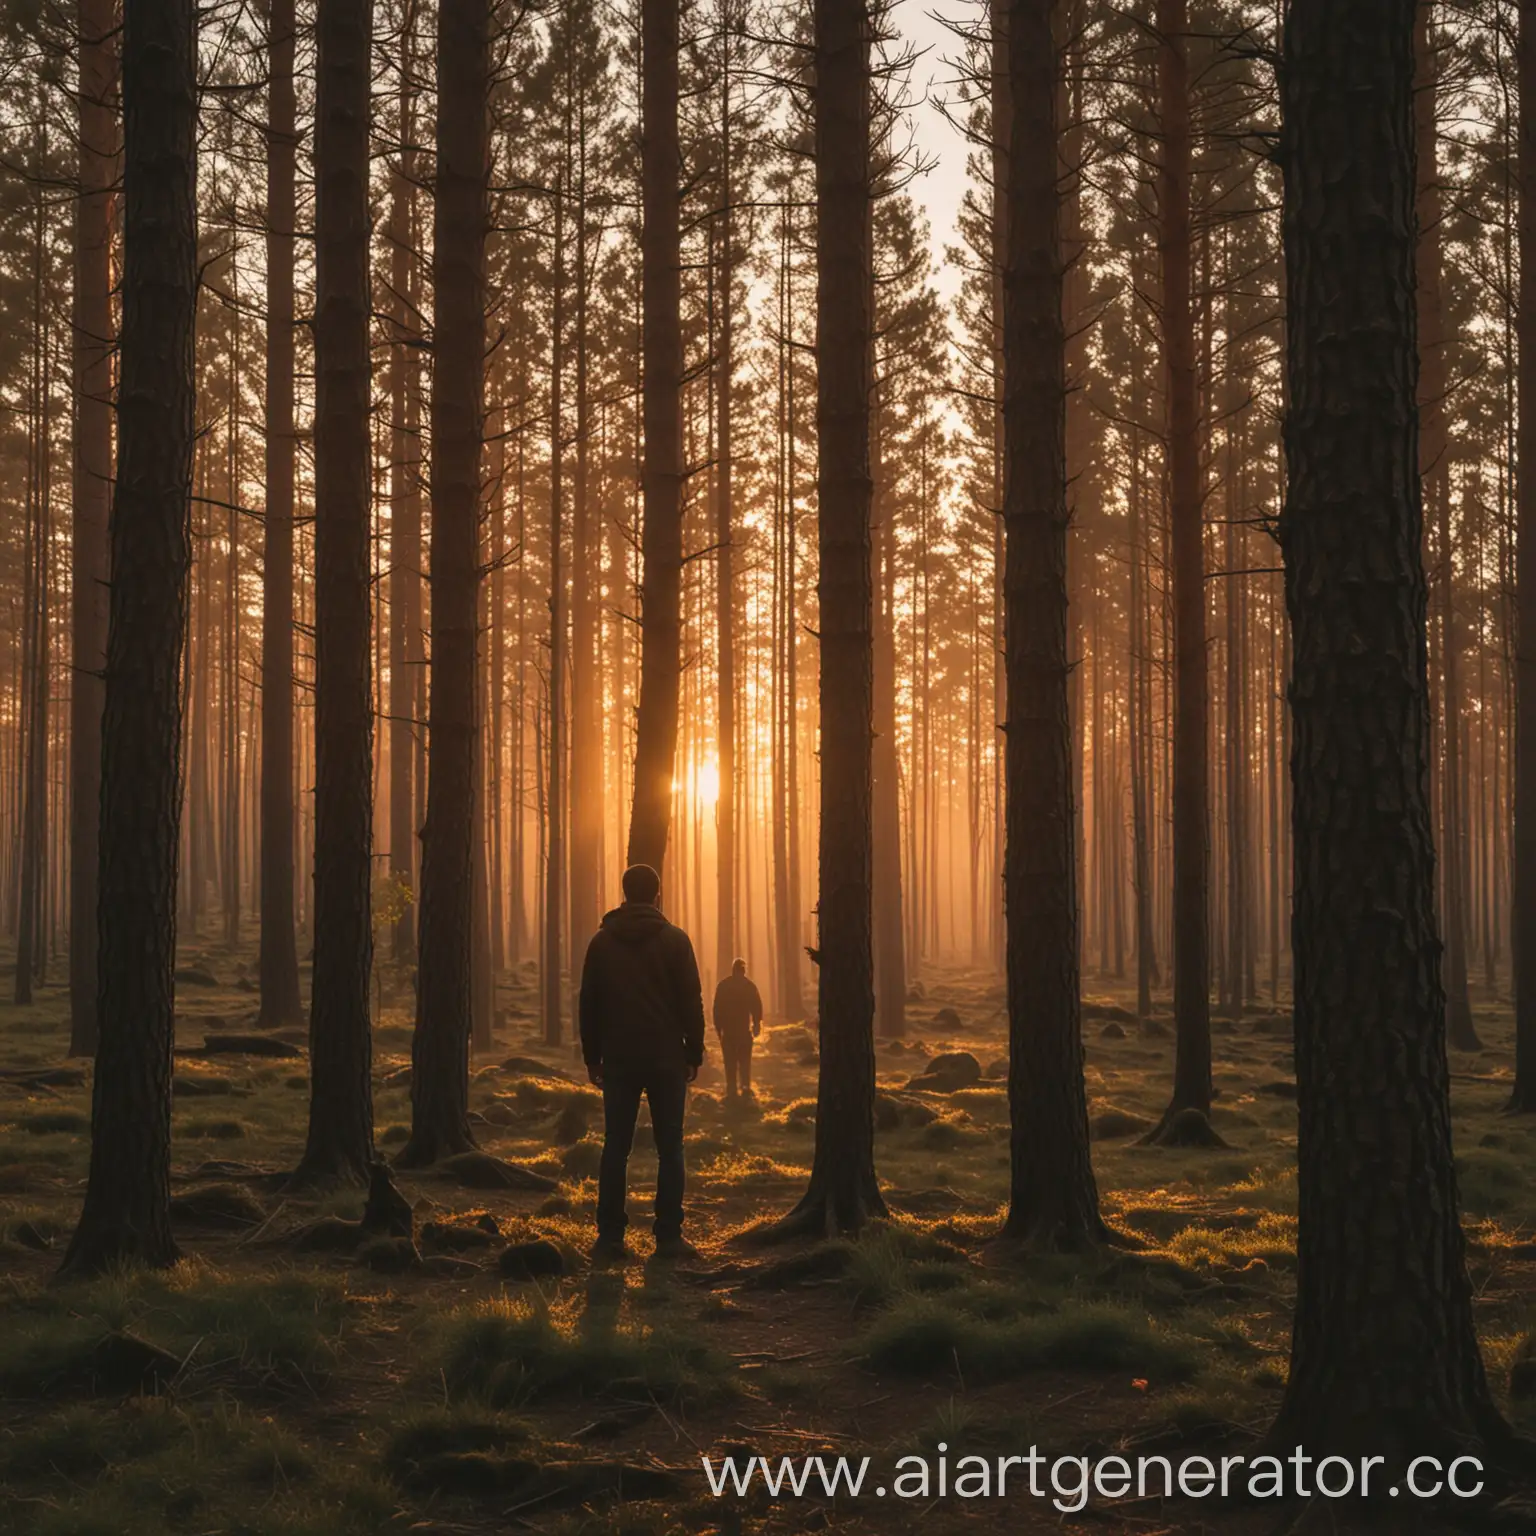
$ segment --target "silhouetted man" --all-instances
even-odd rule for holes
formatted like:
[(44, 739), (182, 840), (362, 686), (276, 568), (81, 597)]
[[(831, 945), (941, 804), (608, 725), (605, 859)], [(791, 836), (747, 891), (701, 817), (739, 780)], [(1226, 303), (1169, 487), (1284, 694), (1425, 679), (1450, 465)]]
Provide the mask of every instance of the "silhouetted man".
[(703, 1058), (704, 1024), (701, 982), (689, 935), (666, 919), (659, 908), (660, 877), (652, 867), (637, 864), (623, 873), (624, 905), (607, 913), (586, 951), (579, 1005), (582, 1050), (591, 1081), (603, 1090), (605, 1139), (600, 1168), (595, 1258), (604, 1261), (625, 1257), (627, 1169), (641, 1097), (648, 1101), (658, 1162), (654, 1230), (659, 1256), (680, 1256), (692, 1251), (682, 1238), (684, 1171), (683, 1131), (687, 1084), (695, 1079)]
[(727, 1097), (752, 1094), (751, 1069), (753, 1042), (761, 1033), (763, 1006), (758, 987), (746, 976), (746, 962), (738, 957), (733, 963), (731, 974), (718, 983), (713, 1002), (713, 1025), (720, 1040), (726, 1083)]

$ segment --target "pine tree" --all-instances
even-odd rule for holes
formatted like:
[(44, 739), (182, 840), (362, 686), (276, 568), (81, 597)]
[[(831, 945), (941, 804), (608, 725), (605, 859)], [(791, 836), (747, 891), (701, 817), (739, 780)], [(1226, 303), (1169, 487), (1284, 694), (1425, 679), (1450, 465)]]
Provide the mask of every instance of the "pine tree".
[(1174, 625), (1173, 822), (1175, 1077), (1172, 1101), (1153, 1138), (1170, 1144), (1210, 1142), (1212, 1088), (1209, 1004), (1209, 702), (1196, 336), (1192, 304), (1191, 137), (1187, 0), (1158, 0), (1156, 22), (1159, 39), (1159, 99), (1162, 143), (1158, 190), (1164, 338), (1168, 396), (1167, 444)]
[(196, 24), (193, 0), (124, 0), (122, 39), (122, 93), (124, 124), (122, 313), (118, 405), (118, 458), (110, 528), (111, 581), (102, 732), (97, 995), (99, 1038), (93, 1088), (90, 1168), (82, 1215), (63, 1262), (65, 1274), (88, 1277), (133, 1262), (166, 1267), (179, 1257), (170, 1224), (170, 1141), (177, 871), (180, 815), (181, 677), (190, 555), (188, 528), (194, 429), (194, 330), (197, 298), (196, 149), (197, 118)]
[(108, 521), (112, 471), (112, 327), (111, 216), (117, 169), (116, 97), (118, 68), (115, 8), (110, 0), (84, 0), (78, 10), (78, 146), (73, 325), (75, 415), (72, 502), (72, 666), (70, 732), (70, 967), (71, 1055), (93, 1055), (97, 1038), (97, 887), (101, 754), (102, 672), (106, 661)]
[(1516, 494), (1516, 558), (1514, 816), (1513, 841), (1513, 953), (1516, 1019), (1516, 1077), (1509, 1108), (1522, 1113), (1536, 1113), (1536, 468), (1536, 346), (1536, 0), (1520, 0), (1518, 20), (1519, 113), (1518, 156), (1519, 331), (1518, 450), (1519, 473)]
[(870, 368), (872, 319), (870, 18), (864, 0), (817, 0), (814, 9), (817, 238), (817, 398), (822, 787), (818, 921), (820, 1050), (815, 1147), (809, 1188), (786, 1222), (790, 1230), (855, 1231), (885, 1210), (874, 1171), (874, 1003), (871, 902), (872, 826), (873, 616), (871, 582)]
[(314, 955), (311, 994), (311, 1091), (308, 1139), (297, 1177), (301, 1181), (366, 1181), (373, 1148), (370, 1064), (372, 761), (371, 645), (370, 226), (368, 199), (372, 0), (327, 0), (317, 21), (315, 403), (315, 751)]
[(1007, 689), (1005, 901), (1010, 1054), (1011, 1188), (1006, 1233), (1034, 1244), (1075, 1247), (1104, 1237), (1090, 1155), (1080, 1016), (1077, 881), (1069, 692), (1065, 347), (1058, 112), (1062, 58), (1052, 25), (1054, 0), (1012, 0), (1007, 30), (1011, 95), (1006, 202), (1008, 225), (1003, 267), (1005, 608)]
[(1292, 0), (1285, 27), (1283, 71), (1289, 490), (1280, 532), (1293, 637), (1295, 1034), (1299, 1113), (1298, 1285), (1289, 1380), (1270, 1442), (1319, 1454), (1384, 1454), (1388, 1481), (1415, 1455), (1482, 1454), (1486, 1465), (1509, 1449), (1509, 1432), (1491, 1400), (1477, 1343), (1453, 1166), (1431, 819), (1427, 789), (1429, 701), (1416, 390), (1413, 0)]
[(683, 487), (682, 394), (683, 356), (680, 322), (680, 284), (678, 84), (679, 0), (642, 0), (642, 171), (643, 399), (644, 411), (642, 645), (633, 806), (628, 841), (627, 862), (663, 870), (670, 831), (677, 743), (681, 671), (682, 491)]
[(402, 900), (391, 937), (391, 956), (398, 964), (414, 960), (418, 833), (416, 765), (420, 733), (417, 704), (423, 690), (422, 621), (422, 548), (420, 378), (420, 264), (414, 244), (417, 191), (417, 0), (403, 0), (398, 36), (393, 45), (398, 54), (397, 145), (389, 183), (389, 211), (385, 234), (389, 255), (389, 352), (388, 375), (390, 436), (389, 717), (389, 853), (391, 874), (399, 889), (409, 889), (411, 900)]
[(267, 234), (266, 498), (263, 554), (261, 792), (260, 1020), (268, 1027), (298, 1024), (302, 1017), (294, 911), (294, 744), (293, 541), (296, 453), (294, 410), (295, 348), (294, 256), (296, 213), (296, 116), (294, 70), (296, 19), (293, 0), (274, 0), (269, 15), (269, 85)]
[(490, 0), (440, 0), (437, 26), (438, 100), (433, 251), (434, 331), (432, 390), (431, 652), (427, 819), (423, 831), (417, 1016), (412, 1055), (412, 1131), (397, 1161), (419, 1167), (475, 1144), (468, 1122), (468, 1068), (472, 1019), (471, 977), (479, 744), (478, 611), (481, 555), (479, 534), (484, 417), (485, 291)]

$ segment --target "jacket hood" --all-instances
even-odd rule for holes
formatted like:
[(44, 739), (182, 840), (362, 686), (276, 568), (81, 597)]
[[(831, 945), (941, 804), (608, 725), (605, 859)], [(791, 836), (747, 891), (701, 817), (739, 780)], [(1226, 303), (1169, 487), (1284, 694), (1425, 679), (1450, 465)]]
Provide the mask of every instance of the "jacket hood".
[(671, 926), (659, 907), (654, 904), (628, 902), (608, 912), (602, 920), (602, 929), (621, 942), (634, 944), (644, 942)]

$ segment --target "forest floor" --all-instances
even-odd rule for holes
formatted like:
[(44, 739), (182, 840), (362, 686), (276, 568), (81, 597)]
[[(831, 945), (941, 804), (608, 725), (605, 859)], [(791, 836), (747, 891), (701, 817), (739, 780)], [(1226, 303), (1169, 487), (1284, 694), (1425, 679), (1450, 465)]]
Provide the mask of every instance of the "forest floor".
[[(545, 1189), (474, 1188), (486, 1165), (397, 1177), (416, 1212), (417, 1248), (383, 1240), (326, 1252), (361, 1208), (361, 1193), (308, 1200), (281, 1190), (303, 1144), (307, 1084), (300, 1032), (269, 1046), (293, 1055), (179, 1054), (175, 1080), (175, 1192), (184, 1262), (173, 1271), (62, 1287), (51, 1282), (80, 1201), (87, 1161), (89, 1074), (67, 1060), (64, 990), (48, 986), (32, 1007), (0, 1006), (0, 1528), (25, 1536), (538, 1531), (550, 1536), (885, 1530), (1269, 1533), (1280, 1523), (1276, 1507), (1147, 1496), (1064, 1515), (1013, 1479), (1004, 1498), (940, 1496), (937, 1463), (967, 1455), (1219, 1455), (1250, 1444), (1272, 1415), (1285, 1377), (1295, 1258), (1295, 1093), (1286, 1017), (1265, 1008), (1217, 1025), (1217, 1127), (1229, 1149), (1176, 1152), (1137, 1144), (1166, 1101), (1173, 1052), (1166, 1021), (1138, 1031), (1116, 986), (1090, 983), (1085, 1023), (1096, 1167), (1106, 1215), (1148, 1249), (1087, 1259), (1008, 1260), (992, 1243), (1006, 1197), (1008, 1142), (1001, 985), (960, 970), (931, 969), (909, 1009), (909, 1038), (880, 1044), (878, 1164), (893, 1217), (857, 1242), (763, 1248), (752, 1226), (791, 1207), (806, 1181), (814, 1131), (815, 1045), (801, 1025), (769, 1025), (757, 1053), (757, 1103), (724, 1104), (715, 1051), (689, 1103), (689, 1211), (701, 1259), (667, 1267), (648, 1258), (653, 1157), (642, 1130), (631, 1170), (636, 1263), (616, 1271), (589, 1268), (600, 1114), (573, 1050), (540, 1043), (531, 970), (502, 978), (495, 1053), (475, 1059), (471, 1094), (482, 1147), (547, 1179)], [(1502, 1116), (1512, 1066), (1509, 1007), (1486, 998), (1476, 1008), (1486, 1050), (1453, 1059), (1457, 1143), (1483, 1349), (1502, 1399), (1518, 1342), (1536, 1323), (1536, 1126)], [(178, 1046), (190, 1052), (212, 1034), (252, 1029), (251, 957), (187, 949), (178, 972)], [(809, 1456), (872, 1458), (861, 1495), (712, 1494), (700, 1458)], [(410, 1017), (389, 1006), (375, 1032), (376, 1121), (385, 1154), (405, 1139)], [(982, 1079), (952, 1092), (911, 1080), (946, 1051), (974, 1055)], [(873, 1496), (915, 1452), (934, 1468), (929, 1496)], [(533, 1260), (566, 1271), (523, 1281), (504, 1274), (503, 1249), (541, 1238)], [(1536, 1431), (1536, 1403), (1515, 1402), (1514, 1417)]]

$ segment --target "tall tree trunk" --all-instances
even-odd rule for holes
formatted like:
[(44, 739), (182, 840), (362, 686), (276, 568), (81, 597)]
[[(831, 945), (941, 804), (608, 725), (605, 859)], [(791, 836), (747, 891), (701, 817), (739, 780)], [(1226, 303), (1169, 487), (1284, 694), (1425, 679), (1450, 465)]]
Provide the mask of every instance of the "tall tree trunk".
[(1326, 1455), (1381, 1454), (1388, 1484), (1418, 1455), (1496, 1454), (1509, 1434), (1489, 1395), (1474, 1327), (1453, 1161), (1427, 770), (1429, 712), (1416, 389), (1413, 7), (1402, 0), (1292, 0), (1285, 29), (1283, 83), (1289, 406), (1286, 429), (1289, 492), (1280, 530), (1292, 633), (1295, 1029), (1299, 1112), (1298, 1289), (1288, 1385), (1270, 1443)]
[(47, 784), (48, 630), (46, 615), (49, 543), (46, 510), (49, 455), (48, 404), (50, 385), (49, 295), (45, 281), (46, 208), (43, 181), (47, 156), (46, 113), (39, 103), (39, 123), (33, 134), (34, 213), (33, 218), (30, 351), (26, 401), (27, 433), (21, 616), (21, 685), (16, 699), (19, 771), (17, 787), (19, 854), (14, 1000), (17, 1005), (30, 1005), (43, 946), (40, 920), (45, 870), (43, 866)]
[(734, 543), (733, 456), (735, 250), (731, 73), (731, 33), (727, 17), (722, 17), (721, 55), (720, 146), (722, 173), (722, 204), (719, 219), (719, 328), (717, 361), (716, 580), (717, 668), (717, 762), (718, 790), (715, 808), (717, 863), (717, 978), (729, 976), (735, 956), (736, 856), (736, 699)]
[[(1128, 621), (1130, 659), (1129, 723), (1130, 731), (1132, 823), (1132, 873), (1136, 936), (1138, 1021), (1151, 1017), (1151, 992), (1156, 965), (1149, 817), (1151, 755), (1146, 720), (1150, 711), (1151, 671), (1149, 663), (1150, 634), (1146, 619), (1147, 534), (1144, 507), (1145, 487), (1140, 429), (1131, 428), (1129, 511), (1129, 588)], [(1140, 333), (1136, 312), (1137, 297), (1132, 285), (1129, 324), (1132, 337), (1132, 411), (1139, 409), (1142, 383)]]
[(112, 473), (112, 329), (111, 217), (117, 169), (118, 38), (114, 0), (82, 0), (77, 15), (79, 44), (77, 200), (72, 310), (75, 417), (72, 510), (72, 665), (70, 731), (70, 1055), (93, 1055), (97, 1039), (97, 885), (103, 692), (108, 606), (108, 511)]
[[(1082, 92), (1082, 0), (1057, 0), (1054, 24), (1065, 52), (1053, 86), (1059, 95), (1058, 173), (1063, 187), (1057, 227), (1062, 256), (1061, 297), (1066, 349), (1066, 487), (1068, 523), (1067, 557), (1069, 692), (1068, 704), (1072, 726), (1074, 831), (1076, 841), (1077, 891), (1080, 897), (1087, 868), (1087, 818), (1079, 813), (1085, 797), (1085, 751), (1090, 727), (1094, 734), (1094, 774), (1100, 778), (1107, 800), (1111, 781), (1098, 756), (1103, 695), (1095, 693), (1091, 727), (1086, 699), (1085, 594), (1092, 593), (1096, 641), (1101, 631), (1093, 550), (1088, 546), (1094, 520), (1091, 430), (1086, 390), (1091, 322), (1086, 312), (1087, 248), (1083, 216), (1084, 126)], [(1096, 850), (1102, 888), (1099, 914), (1106, 971), (1113, 928), (1107, 904), (1112, 896), (1107, 884), (1110, 819), (1096, 792), (1094, 808)], [(1102, 659), (1095, 644), (1095, 680)]]
[[(785, 754), (786, 778), (787, 874), (785, 911), (781, 923), (790, 940), (783, 958), (785, 1017), (793, 1019), (806, 1018), (802, 935), (803, 865), (804, 839), (801, 824), (801, 769), (799, 605), (799, 532), (797, 492), (799, 470), (796, 429), (795, 353), (792, 344), (788, 348), (788, 400), (786, 568), (786, 640), (784, 686), (787, 700)], [(791, 316), (787, 334), (793, 337), (793, 268), (791, 264), (788, 281)], [(787, 215), (792, 249), (795, 223), (792, 206)]]
[(427, 815), (423, 829), (416, 1021), (412, 1054), (412, 1130), (396, 1162), (420, 1167), (475, 1145), (468, 1123), (468, 1066), (473, 1017), (472, 962), (475, 926), (479, 715), (477, 641), (480, 553), (479, 527), (484, 386), (490, 0), (440, 0), (437, 22), (436, 190), (433, 237), (434, 340), (431, 409), (431, 633)]
[(506, 570), (508, 555), (506, 531), (506, 356), (502, 356), (499, 387), (493, 393), (491, 438), (494, 446), (491, 482), (495, 504), (491, 530), (493, 556), (490, 597), (491, 625), (491, 656), (488, 682), (489, 770), (490, 815), (488, 828), (491, 844), (488, 875), (492, 1021), (495, 1014), (495, 974), (507, 965), (507, 908), (505, 758), (508, 736), (505, 726), (507, 690), (506, 643), (507, 635)]
[(874, 1168), (874, 1000), (871, 907), (873, 646), (870, 541), (871, 481), (869, 453), (871, 297), (869, 17), (864, 0), (817, 0), (814, 7), (817, 302), (817, 380), (821, 749), (820, 875), (818, 913), (820, 1056), (815, 1145), (809, 1188), (787, 1222), (790, 1227), (822, 1232), (855, 1231), (885, 1211)]
[(683, 454), (681, 401), (683, 361), (679, 313), (680, 283), (678, 90), (679, 0), (642, 0), (642, 229), (644, 462), (643, 573), (641, 600), (642, 657), (635, 757), (634, 801), (628, 841), (628, 862), (663, 870), (673, 802), (680, 685)]
[(1515, 1081), (1509, 1109), (1526, 1113), (1536, 1112), (1536, 0), (1519, 0), (1519, 151), (1518, 462), (1520, 466), (1516, 490), (1515, 734), (1513, 780), (1512, 964), (1515, 998)]
[(567, 647), (567, 615), (563, 553), (564, 521), (564, 436), (563, 387), (565, 364), (565, 224), (568, 186), (562, 166), (556, 191), (552, 275), (553, 294), (550, 353), (550, 527), (549, 531), (550, 633), (548, 693), (549, 709), (547, 795), (542, 817), (546, 849), (541, 968), (544, 1038), (547, 1044), (560, 1044), (562, 1036), (563, 996), (562, 978), (565, 875), (565, 742), (564, 687)]
[(772, 786), (773, 946), (775, 961), (775, 1005), (781, 1018), (795, 1018), (800, 1000), (798, 939), (790, 922), (791, 895), (789, 879), (790, 836), (788, 807), (790, 714), (789, 662), (794, 641), (793, 613), (789, 596), (793, 485), (790, 441), (792, 392), (789, 339), (792, 311), (790, 251), (790, 206), (787, 199), (780, 211), (779, 256), (776, 278), (776, 451), (775, 560), (773, 597), (774, 687)]
[(602, 689), (597, 640), (598, 619), (601, 609), (601, 582), (598, 559), (602, 518), (595, 514), (591, 496), (590, 269), (588, 186), (588, 130), (585, 85), (578, 86), (575, 66), (576, 38), (568, 37), (571, 59), (567, 77), (568, 96), (582, 89), (582, 99), (570, 104), (575, 118), (574, 381), (575, 430), (572, 508), (570, 719), (570, 821), (569, 888), (571, 975), (580, 976), (586, 945), (598, 927), (602, 912), (603, 764), (600, 714)]
[(1248, 765), (1249, 759), (1246, 729), (1247, 660), (1246, 655), (1246, 558), (1243, 501), (1248, 443), (1242, 428), (1245, 383), (1242, 320), (1234, 295), (1230, 245), (1223, 240), (1224, 346), (1222, 394), (1225, 528), (1223, 532), (1225, 689), (1227, 1002), (1233, 1016), (1240, 1016), (1251, 995), (1248, 983), (1250, 962)]
[(1090, 1154), (1081, 1029), (1074, 784), (1069, 698), (1065, 343), (1058, 118), (1062, 52), (1053, 31), (1054, 0), (1012, 0), (1007, 27), (1012, 88), (1007, 183), (1008, 228), (1003, 267), (1005, 608), (1007, 654), (1005, 898), (1010, 1059), (1011, 1180), (1008, 1235), (1048, 1247), (1083, 1245), (1104, 1236)]
[(1008, 179), (1007, 156), (1011, 133), (1012, 90), (1008, 35), (1010, 0), (989, 0), (990, 38), (990, 102), (992, 129), (990, 146), (991, 330), (993, 544), (992, 555), (994, 643), (993, 688), (994, 750), (993, 797), (993, 843), (994, 885), (991, 904), (996, 969), (1006, 973), (1006, 919), (1003, 874), (1006, 861), (1005, 772), (1006, 744), (1001, 733), (1007, 712), (1005, 577), (1005, 551), (1002, 506), (1005, 451), (1003, 409), (1003, 270), (1008, 237), (1007, 189)]
[(227, 403), (225, 433), (225, 555), (221, 695), (222, 776), (221, 797), (221, 914), (225, 949), (232, 951), (238, 946), (241, 890), (240, 808), (241, 803), (240, 656), (241, 631), (239, 514), (240, 494), (240, 381), (242, 358), (240, 343), (237, 233), (232, 224), (229, 231), (230, 247), (229, 288), (234, 308), (227, 359)]
[(369, 0), (330, 0), (318, 12), (316, 69), (315, 534), (316, 591), (314, 945), (311, 997), (311, 1098), (307, 1144), (297, 1177), (302, 1181), (365, 1180), (373, 1149), (370, 1056), (372, 758), (371, 657), (370, 224), (368, 204), (372, 5)]
[[(190, 705), (188, 810), (191, 821), (188, 838), (188, 890), (184, 904), (190, 934), (198, 934), (208, 879), (211, 840), (208, 760), (210, 744), (210, 600), (206, 575), (195, 567), (193, 573), (193, 632), (185, 686)], [(206, 434), (199, 436), (195, 462), (194, 487), (200, 503), (208, 496), (207, 467), (210, 439)], [(207, 547), (207, 512), (201, 505), (193, 514), (202, 525), (195, 532), (200, 546)]]
[[(477, 814), (474, 823), (471, 958), (471, 1021), (470, 1050), (479, 1054), (493, 1049), (496, 978), (492, 948), (488, 821), (486, 814), (485, 716), (483, 679), (477, 676), (475, 694), (479, 706), (474, 750), (475, 772), (473, 795)], [(477, 672), (483, 672), (483, 664), (477, 664)]]
[(882, 462), (881, 389), (878, 382), (872, 392), (873, 426), (870, 434), (873, 476), (874, 565), (872, 575), (875, 626), (873, 661), (872, 835), (873, 925), (877, 1030), (882, 1037), (897, 1038), (906, 1035), (906, 969), (903, 924), (899, 764), (896, 734), (895, 556), (894, 501), (886, 496)]
[(387, 241), (389, 246), (392, 329), (389, 356), (390, 427), (389, 726), (389, 851), (392, 877), (412, 893), (412, 901), (402, 902), (391, 936), (392, 959), (401, 965), (415, 958), (416, 843), (418, 833), (414, 797), (416, 741), (421, 728), (415, 717), (421, 668), (421, 493), (416, 301), (418, 260), (412, 244), (415, 195), (415, 29), (417, 0), (405, 0), (400, 39), (401, 59), (398, 110), (399, 159), (391, 174)]
[(1191, 272), (1191, 136), (1187, 0), (1157, 0), (1162, 159), (1158, 184), (1164, 339), (1168, 395), (1168, 456), (1174, 632), (1173, 809), (1175, 1078), (1171, 1103), (1154, 1138), (1180, 1140), (1210, 1137), (1185, 1110), (1208, 1120), (1212, 1099), (1211, 1046), (1209, 1007), (1208, 692), (1197, 370)]
[(1468, 980), (1465, 863), (1461, 810), (1460, 659), (1454, 612), (1454, 564), (1451, 540), (1449, 450), (1446, 398), (1449, 388), (1448, 341), (1444, 323), (1441, 248), (1442, 201), (1438, 175), (1437, 114), (1438, 67), (1434, 51), (1432, 0), (1416, 0), (1415, 67), (1416, 210), (1418, 229), (1416, 299), (1420, 365), (1418, 401), (1420, 423), (1419, 456), (1424, 500), (1435, 533), (1440, 641), (1441, 706), (1440, 839), (1438, 850), (1442, 898), (1441, 927), (1445, 950), (1443, 973), (1450, 1044), (1461, 1050), (1482, 1049), (1471, 1015)]
[(261, 900), (259, 950), (260, 1022), (265, 1028), (296, 1024), (302, 1020), (294, 909), (295, 885), (293, 567), (293, 530), (296, 444), (294, 413), (295, 324), (294, 276), (296, 137), (294, 64), (296, 24), (294, 0), (273, 0), (269, 18), (269, 65), (266, 414), (266, 501), (264, 521), (261, 734)]
[(123, 17), (124, 217), (117, 472), (111, 519), (111, 583), (102, 732), (97, 1014), (100, 1032), (94, 1078), (89, 1176), (82, 1215), (62, 1265), (66, 1275), (95, 1275), (128, 1262), (167, 1267), (179, 1257), (170, 1224), (170, 1143), (177, 865), (179, 853), (181, 681), (190, 553), (188, 529), (194, 425), (194, 334), (197, 286), (196, 190), (197, 46), (194, 0), (125, 0)]

